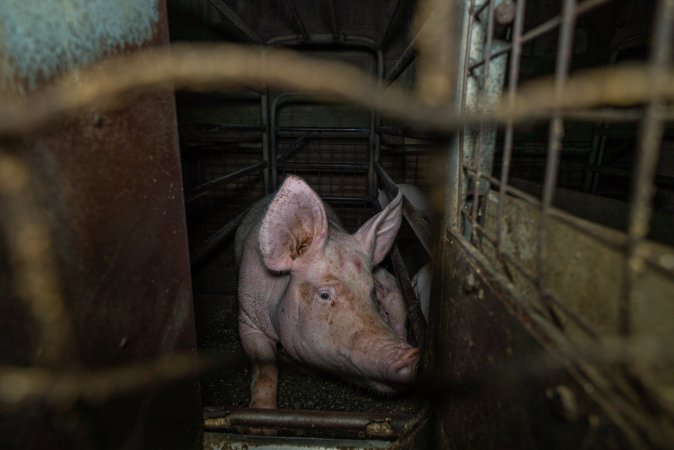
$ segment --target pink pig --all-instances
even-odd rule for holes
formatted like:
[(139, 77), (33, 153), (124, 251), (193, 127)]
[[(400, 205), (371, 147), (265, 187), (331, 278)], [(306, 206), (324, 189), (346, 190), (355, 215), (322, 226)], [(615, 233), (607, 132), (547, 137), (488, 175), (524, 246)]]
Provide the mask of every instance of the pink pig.
[(368, 387), (380, 393), (393, 393), (414, 381), (420, 352), (402, 340), (380, 316), (374, 293), (373, 267), (384, 258), (392, 246), (401, 222), (401, 195), (397, 196), (384, 210), (374, 216), (352, 235), (347, 233), (315, 192), (300, 177), (288, 176), (274, 198), (268, 197), (255, 204), (244, 218), (236, 234), (236, 257), (240, 268), (239, 285), (239, 328), (243, 347), (252, 364), (251, 407), (275, 408), (277, 403), (277, 342), (281, 344), (290, 356), (299, 361), (339, 375), (354, 383)]

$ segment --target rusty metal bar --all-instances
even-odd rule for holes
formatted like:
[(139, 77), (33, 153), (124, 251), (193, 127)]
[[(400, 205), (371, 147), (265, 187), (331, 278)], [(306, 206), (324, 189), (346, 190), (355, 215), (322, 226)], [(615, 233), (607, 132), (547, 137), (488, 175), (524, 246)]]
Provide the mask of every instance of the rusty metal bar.
[(190, 189), (186, 192), (188, 199), (187, 201), (190, 202), (198, 195), (208, 191), (217, 186), (234, 181), (242, 177), (259, 170), (267, 167), (267, 161), (261, 161), (259, 162), (218, 178), (209, 181)]
[(419, 412), (410, 416), (390, 416), (382, 414), (363, 412), (322, 411), (304, 410), (241, 408), (207, 407), (204, 411), (204, 429), (210, 431), (226, 431), (241, 427), (284, 429), (339, 430), (356, 432), (365, 437), (392, 439), (398, 437), (420, 420), (422, 416)]
[[(415, 234), (429, 256), (433, 255), (432, 241), (432, 237), (429, 224), (416, 208), (412, 205), (407, 198), (403, 198), (403, 213)], [(398, 188), (393, 180), (388, 174), (381, 164), (376, 163), (375, 167), (379, 180), (384, 187), (389, 198), (393, 199), (397, 194)]]
[(292, 20), (298, 32), (302, 39), (309, 39), (309, 34), (292, 0), (283, 0), (285, 4), (291, 15)]
[[(550, 123), (548, 149), (544, 182), (538, 238), (538, 276), (539, 280), (538, 287), (541, 299), (547, 307), (551, 318), (561, 328), (561, 323), (555, 311), (547, 300), (546, 291), (547, 273), (546, 269), (548, 256), (547, 247), (548, 218), (552, 203), (557, 180), (558, 169), (563, 133), (563, 121), (559, 115), (555, 114)], [(570, 63), (576, 13), (575, 15), (576, 0), (564, 0), (562, 7), (560, 36), (558, 41), (557, 56), (554, 85), (556, 98), (561, 98), (568, 75)]]
[[(480, 124), (476, 147), (473, 148), (473, 152), (477, 152), (472, 161), (476, 170), (476, 176), (473, 182), (473, 199), (471, 219), (471, 225), (472, 229), (476, 229), (478, 211), (481, 201), (480, 189), (483, 155), (485, 149), (484, 140), (485, 128), (484, 124)], [(488, 5), (486, 35), (486, 42), (482, 54), (490, 55), (493, 42), (494, 22), (494, 0), (487, 0)], [(478, 101), (480, 109), (484, 112), (487, 106), (488, 98), (487, 92), (489, 81), (490, 60), (488, 58), (483, 66), (482, 85)]]
[(263, 39), (252, 29), (246, 24), (236, 12), (227, 5), (224, 0), (208, 0), (211, 5), (219, 12), (231, 23), (248, 38), (248, 40), (255, 44), (259, 44), (263, 42)]
[[(654, 182), (659, 153), (659, 144), (662, 139), (664, 124), (661, 116), (664, 110), (664, 100), (654, 97), (648, 103), (645, 117), (641, 125), (636, 164), (631, 190), (630, 209), (623, 290), (619, 306), (619, 333), (623, 336), (628, 336), (631, 331), (631, 310), (636, 294), (634, 289), (637, 279), (642, 272), (644, 258), (642, 246), (649, 230), (652, 213), (651, 203), (654, 191)], [(672, 34), (674, 26), (674, 0), (660, 0), (655, 12), (655, 32), (653, 36), (653, 45), (650, 58), (652, 79), (654, 90), (666, 82), (664, 75), (671, 65), (672, 54)]]
[[(544, 34), (553, 30), (561, 24), (562, 20), (560, 16), (556, 16), (533, 28), (522, 35), (520, 43), (523, 45), (539, 37)], [(577, 6), (573, 17), (576, 18), (585, 13), (612, 0), (587, 0)], [(471, 71), (484, 64), (486, 59), (492, 59), (498, 56), (506, 53), (512, 50), (512, 44), (503, 47), (479, 61), (473, 63), (469, 66), (469, 70)]]
[[(509, 121), (506, 126), (499, 187), (500, 186), (497, 210), (496, 249), (498, 256), (501, 252), (504, 219), (506, 195), (505, 187), (508, 182), (513, 145), (514, 131), (514, 125), (512, 121)], [(522, 45), (521, 41), (524, 22), (524, 16), (526, 4), (526, 0), (518, 0), (516, 6), (515, 18), (513, 27), (512, 42), (512, 50), (510, 58), (510, 65), (508, 91), (507, 101), (510, 106), (514, 104), (516, 91), (518, 85), (520, 60)]]
[(199, 268), (206, 260), (214, 252), (232, 237), (248, 210), (246, 209), (208, 238), (194, 251), (194, 256), (192, 257), (191, 266), (193, 271)]

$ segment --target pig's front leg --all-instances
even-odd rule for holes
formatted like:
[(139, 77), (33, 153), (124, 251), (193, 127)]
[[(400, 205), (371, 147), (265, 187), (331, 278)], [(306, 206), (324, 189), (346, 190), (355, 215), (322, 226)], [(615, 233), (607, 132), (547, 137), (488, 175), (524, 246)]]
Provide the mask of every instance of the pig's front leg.
[(276, 341), (268, 337), (258, 330), (240, 321), (240, 335), (244, 350), (252, 364), (251, 397), (250, 407), (271, 409), (276, 408), (277, 402), (278, 371), (276, 357)]

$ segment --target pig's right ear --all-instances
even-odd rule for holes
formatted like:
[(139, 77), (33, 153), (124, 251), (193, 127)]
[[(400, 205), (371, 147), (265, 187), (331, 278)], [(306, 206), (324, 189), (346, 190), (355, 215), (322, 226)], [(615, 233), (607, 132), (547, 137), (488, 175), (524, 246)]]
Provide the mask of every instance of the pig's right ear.
[(291, 270), (295, 260), (309, 250), (323, 247), (328, 237), (328, 223), (325, 208), (320, 198), (302, 179), (294, 176), (288, 176), (271, 203), (262, 221), (259, 233), (259, 244), (262, 257), (267, 268), (274, 271), (282, 272)]

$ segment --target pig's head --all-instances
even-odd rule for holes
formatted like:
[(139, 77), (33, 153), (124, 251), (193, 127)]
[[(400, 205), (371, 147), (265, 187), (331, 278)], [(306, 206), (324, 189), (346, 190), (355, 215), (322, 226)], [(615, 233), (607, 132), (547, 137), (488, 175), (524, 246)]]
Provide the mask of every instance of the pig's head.
[(289, 284), (274, 312), (273, 320), (281, 342), (288, 353), (296, 359), (340, 375), (355, 383), (367, 386), (381, 393), (390, 393), (413, 381), (420, 352), (400, 339), (379, 315), (374, 293), (373, 267), (383, 259), (392, 246), (400, 225), (402, 197), (398, 195), (385, 209), (373, 217), (352, 235), (338, 229), (330, 229), (324, 204), (315, 192), (300, 178), (290, 176), (285, 181), (266, 212), (259, 229), (259, 247), (265, 266), (272, 271), (290, 274)]

